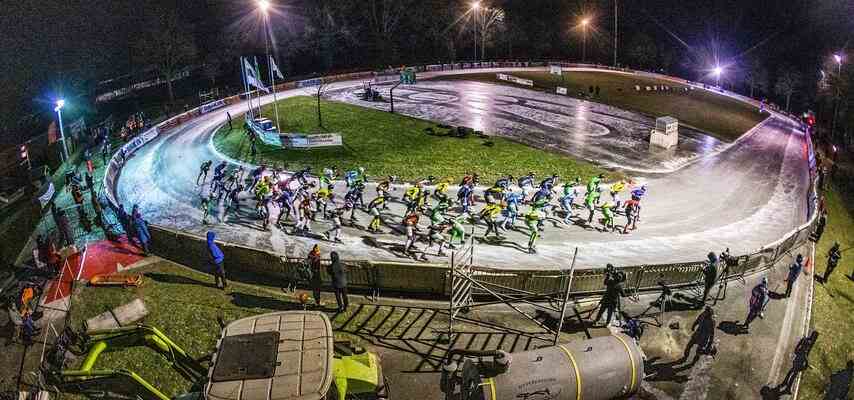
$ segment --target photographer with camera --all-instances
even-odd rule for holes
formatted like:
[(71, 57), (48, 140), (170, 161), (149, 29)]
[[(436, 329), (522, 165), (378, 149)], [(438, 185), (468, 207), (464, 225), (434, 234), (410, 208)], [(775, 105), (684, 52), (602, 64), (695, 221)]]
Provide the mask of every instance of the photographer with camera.
[(625, 272), (617, 271), (613, 264), (607, 264), (605, 272), (604, 284), (606, 288), (605, 293), (600, 301), (598, 314), (593, 323), (595, 327), (605, 311), (607, 311), (605, 327), (609, 325), (615, 312), (620, 308), (621, 297), (625, 295), (621, 284), (626, 280)]
[(718, 266), (719, 260), (714, 252), (710, 252), (708, 255), (708, 261), (703, 269), (704, 281), (704, 289), (702, 299), (697, 306), (698, 309), (703, 307), (711, 289), (714, 285), (718, 275)]

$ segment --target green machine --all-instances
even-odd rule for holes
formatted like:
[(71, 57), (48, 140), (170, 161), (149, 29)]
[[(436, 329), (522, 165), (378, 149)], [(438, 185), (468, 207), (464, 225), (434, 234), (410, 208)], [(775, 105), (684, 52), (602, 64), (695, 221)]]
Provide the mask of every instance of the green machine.
[(56, 388), (63, 392), (81, 394), (91, 398), (104, 398), (154, 400), (171, 400), (153, 385), (129, 369), (101, 369), (97, 367), (98, 358), (102, 353), (139, 346), (145, 346), (161, 354), (172, 368), (193, 384), (191, 392), (177, 397), (182, 400), (198, 399), (215, 400), (328, 400), (388, 398), (388, 390), (377, 355), (333, 340), (333, 332), (329, 318), (321, 312), (303, 311), (283, 311), (243, 318), (225, 325), (214, 352), (201, 360), (194, 359), (184, 350), (156, 328), (143, 325), (90, 332), (82, 340), (81, 347), (86, 355), (77, 370), (62, 369), (51, 374)]

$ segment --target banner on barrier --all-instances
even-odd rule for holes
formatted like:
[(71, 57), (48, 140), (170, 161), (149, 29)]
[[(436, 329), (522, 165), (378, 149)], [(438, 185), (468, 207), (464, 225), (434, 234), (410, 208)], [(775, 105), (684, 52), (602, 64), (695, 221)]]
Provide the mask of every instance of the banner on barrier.
[(529, 86), (533, 87), (533, 81), (529, 79), (525, 79), (516, 77), (511, 75), (503, 74), (497, 74), (498, 79), (504, 81), (515, 83), (520, 85)]
[(296, 87), (299, 88), (318, 86), (322, 84), (323, 80), (320, 78), (316, 78), (314, 79), (304, 80), (296, 82)]
[(220, 99), (222, 100), (218, 100), (211, 102), (207, 103), (199, 107), (199, 110), (201, 114), (205, 114), (209, 112), (223, 107), (227, 105), (225, 99)]
[(343, 140), (341, 134), (327, 134), (305, 135), (298, 135), (291, 134), (287, 135), (281, 135), (281, 144), (288, 148), (299, 149), (306, 149), (322, 147), (341, 146), (343, 145)]
[(556, 87), (556, 93), (562, 95), (567, 95), (568, 93), (567, 88), (561, 87)]

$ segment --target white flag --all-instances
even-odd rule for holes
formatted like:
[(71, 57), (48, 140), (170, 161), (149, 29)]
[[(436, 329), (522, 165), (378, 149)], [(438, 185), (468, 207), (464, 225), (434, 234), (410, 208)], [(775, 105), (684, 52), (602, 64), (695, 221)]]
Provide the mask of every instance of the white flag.
[(244, 68), (246, 75), (246, 80), (249, 85), (253, 86), (269, 94), (269, 90), (258, 77), (259, 74), (248, 60), (244, 59)]
[(273, 56), (272, 55), (269, 57), (270, 65), (272, 69), (272, 70), (276, 75), (279, 79), (284, 79), (282, 72), (280, 70), (274, 60)]

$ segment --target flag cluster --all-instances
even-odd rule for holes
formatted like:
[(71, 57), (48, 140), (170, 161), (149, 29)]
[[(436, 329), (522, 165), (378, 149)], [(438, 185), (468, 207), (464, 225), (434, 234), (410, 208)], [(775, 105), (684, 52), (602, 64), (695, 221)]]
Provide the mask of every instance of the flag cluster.
[(244, 74), (246, 81), (246, 83), (266, 93), (270, 93), (270, 90), (264, 84), (256, 67), (253, 66), (248, 60), (244, 58), (243, 63)]

